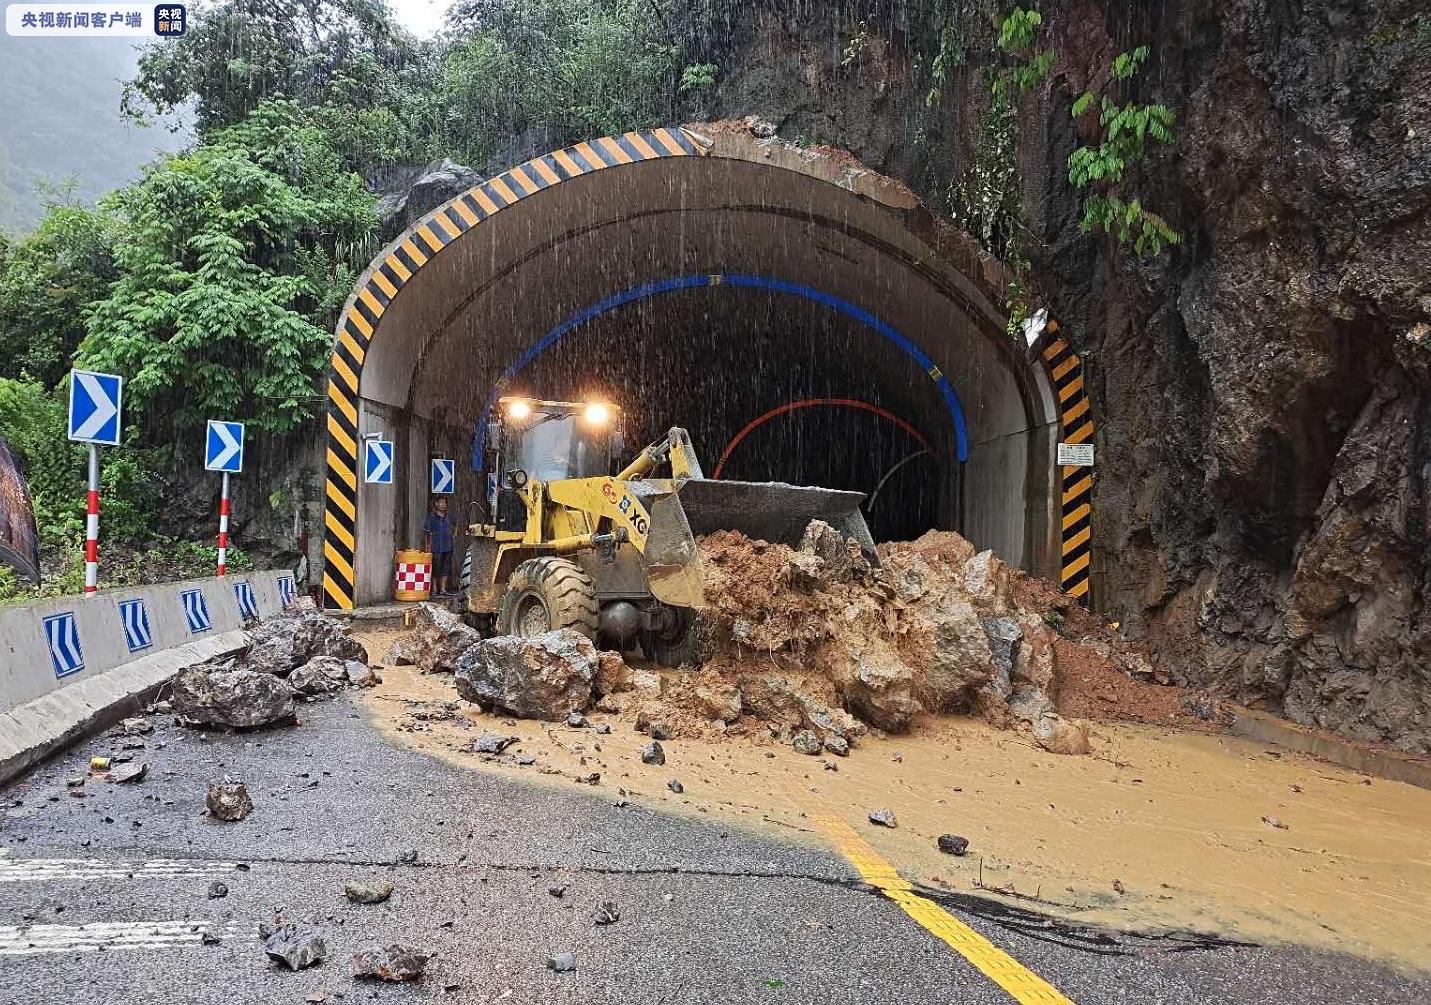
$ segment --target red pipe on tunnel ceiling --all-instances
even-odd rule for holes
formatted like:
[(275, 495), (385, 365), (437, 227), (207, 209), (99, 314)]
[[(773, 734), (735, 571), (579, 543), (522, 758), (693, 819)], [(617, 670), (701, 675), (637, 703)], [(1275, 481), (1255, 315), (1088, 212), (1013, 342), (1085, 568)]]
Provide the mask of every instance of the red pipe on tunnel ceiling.
[(907, 421), (881, 406), (855, 399), (839, 398), (810, 398), (787, 403), (774, 408), (753, 420), (738, 432), (726, 445), (711, 476), (714, 480), (720, 478), (724, 467), (736, 447), (753, 431), (771, 420), (795, 410), (810, 407), (847, 407), (866, 411), (892, 422), (911, 436), (928, 452), (930, 445), (926, 437)]

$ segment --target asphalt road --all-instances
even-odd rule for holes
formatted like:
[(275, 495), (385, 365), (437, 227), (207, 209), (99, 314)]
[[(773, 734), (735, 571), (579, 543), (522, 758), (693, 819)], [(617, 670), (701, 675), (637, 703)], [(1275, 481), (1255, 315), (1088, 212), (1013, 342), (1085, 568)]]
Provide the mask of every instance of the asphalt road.
[[(121, 786), (90, 779), (84, 799), (69, 796), (65, 780), (84, 774), (90, 755), (121, 751), (125, 738), (98, 736), (0, 792), (0, 1003), (408, 1001), (511, 1002), (1009, 1003), (1011, 997), (875, 890), (836, 853), (617, 803), (615, 791), (573, 785), (570, 792), (464, 770), (386, 742), (345, 697), (304, 708), (300, 727), (243, 735), (195, 733), (155, 717), (156, 730), (130, 755), (150, 765), (146, 781)], [(1423, 1003), (1431, 1001), (1431, 982), (1348, 957), (1287, 947), (1204, 947), (1057, 929), (1041, 919), (974, 902), (943, 901), (949, 910), (1077, 1003)], [(279, 912), (288, 920), (316, 918), (329, 946), (325, 962), (298, 973), (278, 969), (262, 953), (255, 928)], [(358, 950), (397, 941), (434, 953), (421, 984), (397, 985), (354, 981), (349, 957)], [(241, 823), (221, 823), (202, 816), (207, 781), (227, 773), (247, 780), (257, 808)], [(396, 887), (388, 903), (368, 907), (347, 902), (342, 885), (350, 879), (385, 879)], [(546, 966), (550, 955), (573, 953), (577, 971), (558, 975)], [(620, 921), (598, 927), (593, 919), (603, 900), (618, 905)], [(207, 897), (214, 879), (228, 885), (226, 898)], [(418, 852), (415, 864), (397, 864), (406, 850)]]

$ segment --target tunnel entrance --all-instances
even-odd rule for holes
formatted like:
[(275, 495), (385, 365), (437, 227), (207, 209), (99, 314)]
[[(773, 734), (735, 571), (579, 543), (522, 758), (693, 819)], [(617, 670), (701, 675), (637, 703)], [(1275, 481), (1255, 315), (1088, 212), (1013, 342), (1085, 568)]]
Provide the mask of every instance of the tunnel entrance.
[[(1054, 462), (1068, 383), (1049, 367), (1049, 337), (1031, 347), (1007, 334), (996, 267), (959, 234), (942, 230), (906, 189), (841, 157), (756, 138), (729, 123), (603, 138), (537, 158), (464, 194), (425, 217), (381, 254), (360, 282), (339, 323), (331, 373), (324, 583), (325, 605), (342, 608), (389, 598), (393, 552), (420, 542), (432, 457), (459, 460), (454, 512), (466, 524), (487, 493), (480, 466), (485, 411), (500, 393), (617, 403), (626, 415), (632, 452), (676, 424), (688, 428), (708, 473), (743, 480), (774, 480), (862, 491), (876, 539), (903, 539), (933, 528), (955, 529), (1017, 566), (1057, 577), (1063, 568), (1062, 481)], [(366, 437), (394, 442), (394, 484), (365, 484), (360, 464)]]

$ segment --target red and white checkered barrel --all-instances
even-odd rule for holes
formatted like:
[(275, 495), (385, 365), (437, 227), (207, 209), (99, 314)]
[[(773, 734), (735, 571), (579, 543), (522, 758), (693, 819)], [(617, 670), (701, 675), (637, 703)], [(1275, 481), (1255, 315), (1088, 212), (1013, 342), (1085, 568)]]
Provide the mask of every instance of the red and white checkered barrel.
[(430, 552), (411, 549), (397, 551), (395, 569), (395, 599), (399, 601), (414, 601), (427, 600), (431, 594), (433, 560)]

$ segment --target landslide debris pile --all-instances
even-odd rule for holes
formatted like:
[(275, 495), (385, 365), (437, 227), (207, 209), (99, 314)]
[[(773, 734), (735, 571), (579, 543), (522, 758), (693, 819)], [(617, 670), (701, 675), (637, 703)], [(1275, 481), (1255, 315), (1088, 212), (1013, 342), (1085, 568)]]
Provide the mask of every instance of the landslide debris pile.
[(1141, 651), (1110, 633), (1068, 596), (980, 551), (953, 532), (930, 532), (915, 541), (881, 545), (878, 566), (827, 524), (814, 520), (797, 548), (750, 539), (735, 531), (716, 532), (698, 542), (706, 574), (706, 608), (700, 616), (700, 664), (660, 673), (637, 669), (571, 631), (485, 640), (442, 608), (423, 604), (413, 633), (395, 642), (387, 662), (454, 673), (458, 695), (487, 711), (557, 722), (590, 710), (633, 715), (636, 728), (658, 740), (678, 736), (742, 735), (789, 743), (802, 752), (844, 754), (871, 730), (906, 732), (925, 714), (973, 714), (1003, 728), (1026, 729), (1050, 751), (1073, 754), (1089, 751), (1086, 730), (1070, 716), (1198, 724), (1223, 714), (1213, 701), (1156, 683), (1156, 672)]
[(258, 624), (248, 635), (248, 646), (233, 656), (207, 661), (185, 670), (174, 680), (167, 704), (187, 724), (224, 729), (246, 729), (295, 722), (297, 700), (313, 700), (332, 695), (349, 685), (367, 687), (381, 682), (362, 644), (349, 636), (343, 623), (316, 610), (295, 608)]

